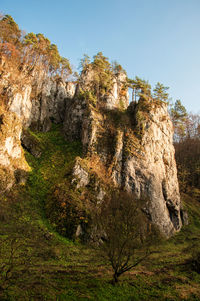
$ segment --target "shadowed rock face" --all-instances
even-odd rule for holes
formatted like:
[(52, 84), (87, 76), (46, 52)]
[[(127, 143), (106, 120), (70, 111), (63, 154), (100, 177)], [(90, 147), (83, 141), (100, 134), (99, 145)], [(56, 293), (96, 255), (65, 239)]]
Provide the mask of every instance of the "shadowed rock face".
[(61, 80), (55, 80), (46, 77), (45, 79), (41, 79), (42, 83), (39, 87), (37, 83), (36, 88), (32, 83), (23, 87), (21, 91), (17, 93), (11, 93), (8, 106), (10, 111), (16, 113), (19, 118), (21, 119), (22, 123), (25, 127), (30, 127), (36, 130), (44, 131), (48, 131), (51, 126), (51, 121), (54, 121), (56, 123), (62, 123), (64, 118), (66, 105), (67, 101), (73, 97), (75, 92), (75, 85), (70, 82), (66, 83)]
[[(113, 77), (113, 82), (111, 90), (107, 93), (99, 97), (95, 104), (92, 101), (86, 94), (92, 89), (92, 82), (94, 75), (93, 70), (88, 69), (84, 72), (81, 77), (78, 85), (76, 88), (75, 96), (67, 103), (65, 116), (64, 121), (64, 130), (66, 138), (70, 140), (78, 139), (82, 139), (83, 145), (88, 144), (86, 143), (92, 144), (95, 137), (94, 132), (96, 127), (96, 123), (98, 123), (98, 117), (94, 117), (99, 114), (98, 109), (99, 106), (107, 111), (117, 110), (122, 109), (127, 109), (129, 102), (129, 97), (128, 90), (126, 86), (127, 82), (127, 78), (124, 72), (119, 73)], [(91, 134), (92, 138), (89, 138)], [(85, 96), (82, 94), (85, 93)]]

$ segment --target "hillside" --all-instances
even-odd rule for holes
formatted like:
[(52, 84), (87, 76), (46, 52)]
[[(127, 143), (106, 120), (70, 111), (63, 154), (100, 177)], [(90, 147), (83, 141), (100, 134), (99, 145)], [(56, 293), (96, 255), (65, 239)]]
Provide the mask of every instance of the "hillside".
[[(81, 62), (82, 69), (80, 74), (69, 78), (72, 71), (69, 61), (60, 56), (56, 45), (52, 44), (44, 35), (30, 33), (24, 36), (18, 26), (10, 16), (6, 15), (0, 19), (1, 30), (0, 65), (0, 257), (0, 300), (198, 300), (200, 296), (200, 275), (199, 240), (200, 236), (199, 167), (198, 149), (199, 145), (199, 124), (195, 116), (193, 125), (179, 102), (169, 112), (167, 88), (158, 82), (153, 91), (149, 83), (139, 78), (129, 79), (124, 69), (117, 63), (113, 64), (100, 52), (95, 55), (92, 62), (86, 55)], [(181, 155), (183, 145), (194, 145), (190, 142), (195, 142), (197, 146), (195, 153), (193, 148)], [(174, 138), (178, 165), (178, 176), (175, 158)], [(129, 91), (132, 91), (132, 101), (129, 103)], [(191, 161), (192, 153), (196, 159)]]
[[(44, 205), (47, 200), (47, 196), (53, 184), (60, 182), (76, 155), (81, 155), (80, 144), (66, 143), (60, 131), (60, 127), (55, 126), (49, 133), (34, 133), (34, 137), (39, 140), (43, 149), (43, 155), (38, 159), (27, 153), (25, 154), (28, 162), (32, 169), (27, 183), (16, 186), (7, 196), (1, 197), (1, 233), (4, 233), (1, 245), (1, 265), (6, 264), (5, 271), (9, 266), (9, 259), (14, 260), (6, 281), (5, 274), (1, 274), (2, 300), (116, 300), (198, 300), (200, 293), (199, 286), (200, 276), (194, 270), (193, 253), (198, 250), (200, 223), (200, 203), (192, 199), (188, 195), (183, 195), (184, 205), (189, 215), (189, 225), (184, 227), (182, 231), (167, 241), (155, 247), (156, 253), (134, 270), (124, 275), (118, 286), (113, 286), (110, 282), (112, 271), (106, 259), (98, 255), (98, 250), (81, 244), (77, 241), (73, 242), (57, 234), (45, 216), (44, 211)], [(15, 251), (13, 256), (11, 256), (11, 250)], [(65, 166), (65, 172), (60, 166)]]

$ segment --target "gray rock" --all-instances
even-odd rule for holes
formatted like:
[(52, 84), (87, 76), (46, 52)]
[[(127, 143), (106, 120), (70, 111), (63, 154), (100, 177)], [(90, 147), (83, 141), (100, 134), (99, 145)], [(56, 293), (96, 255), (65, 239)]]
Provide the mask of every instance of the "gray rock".
[[(127, 127), (120, 125), (116, 130), (116, 126), (113, 122), (113, 133), (107, 124), (112, 122), (105, 117), (106, 111), (97, 110), (86, 101), (88, 100), (83, 100), (76, 95), (71, 103), (65, 116), (64, 129), (67, 139), (81, 139), (86, 154), (97, 154), (110, 171), (114, 186), (122, 188), (131, 193), (137, 198), (146, 200), (146, 207), (145, 211), (154, 223), (159, 226), (160, 230), (168, 236), (181, 229), (182, 223), (180, 211), (180, 199), (176, 165), (174, 156), (173, 137), (173, 126), (167, 111), (167, 105), (164, 103), (157, 103), (150, 100), (146, 104), (142, 98), (138, 104), (130, 105), (131, 114), (125, 116), (129, 119)], [(108, 105), (104, 106), (115, 113), (116, 108), (116, 103), (113, 99), (119, 100), (119, 95), (117, 91), (115, 80), (113, 90), (108, 97)], [(88, 183), (88, 174), (78, 167), (76, 172), (79, 178), (79, 183)], [(89, 89), (92, 76), (92, 74), (86, 73), (85, 85), (84, 87), (84, 76), (81, 82), (81, 88)], [(143, 108), (144, 112), (140, 110)]]
[(24, 129), (22, 134), (21, 141), (22, 146), (35, 157), (38, 158), (41, 156), (42, 152), (42, 148), (38, 140), (32, 135), (31, 135), (29, 131)]
[[(129, 100), (126, 75), (123, 71), (113, 76), (111, 89), (93, 100), (89, 96), (95, 74), (90, 66), (82, 73), (79, 84), (65, 83), (60, 79), (50, 78), (41, 71), (35, 70), (32, 75), (23, 86), (14, 84), (10, 87), (9, 82), (10, 73), (1, 77), (0, 92), (3, 86), (9, 96), (9, 100), (6, 110), (6, 117), (2, 115), (0, 133), (0, 165), (8, 169), (12, 179), (9, 183), (13, 183), (14, 171), (20, 169), (27, 172), (28, 168), (24, 158), (20, 140), (23, 127), (30, 127), (42, 131), (48, 131), (51, 126), (51, 122), (62, 123), (65, 135), (68, 140), (82, 140), (84, 155), (90, 161), (93, 155), (99, 158), (107, 171), (107, 177), (112, 180), (112, 186), (116, 188), (123, 188), (137, 198), (146, 200), (145, 211), (154, 223), (158, 225), (162, 232), (168, 236), (181, 229), (182, 222), (187, 223), (186, 214), (181, 211), (181, 207), (173, 143), (173, 126), (168, 114), (166, 104), (156, 102), (151, 99), (146, 100), (141, 98), (138, 103), (128, 105)], [(89, 171), (82, 164), (81, 159), (77, 159), (73, 171), (73, 178), (72, 183), (76, 183), (77, 188), (88, 186), (90, 179)], [(40, 156), (40, 151), (28, 137), (22, 136), (22, 142), (26, 148), (36, 156)], [(8, 178), (3, 171), (1, 176), (5, 181), (4, 188), (9, 186)], [(99, 190), (97, 199), (101, 200), (104, 196), (103, 190)]]
[(72, 184), (73, 183), (77, 182), (76, 188), (77, 186), (77, 188), (86, 186), (89, 182), (89, 175), (87, 171), (81, 166), (81, 161), (78, 157), (77, 159), (73, 169), (73, 173), (72, 173), (74, 177), (72, 180)]
[(81, 225), (78, 225), (77, 228), (75, 235), (76, 237), (80, 237), (83, 233), (83, 231)]

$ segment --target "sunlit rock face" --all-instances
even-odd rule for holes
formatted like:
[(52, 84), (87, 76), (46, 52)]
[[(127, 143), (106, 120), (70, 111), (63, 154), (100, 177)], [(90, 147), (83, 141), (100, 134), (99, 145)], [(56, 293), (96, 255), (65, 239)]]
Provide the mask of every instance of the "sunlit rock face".
[[(77, 188), (83, 189), (91, 182), (90, 169), (95, 173), (95, 167), (98, 172), (94, 181), (97, 194), (96, 198), (100, 203), (106, 194), (106, 185), (113, 189), (123, 189), (131, 193), (134, 197), (146, 201), (143, 209), (149, 217), (160, 229), (165, 235), (169, 236), (180, 229), (182, 225), (180, 214), (180, 199), (173, 143), (172, 144), (173, 128), (167, 110), (166, 104), (141, 97), (138, 103), (129, 103), (128, 87), (126, 75), (123, 71), (112, 76), (112, 83), (109, 90), (104, 93), (97, 95), (92, 94), (94, 75), (93, 69), (88, 68), (82, 75), (77, 85), (71, 82), (67, 83), (60, 79), (54, 79), (39, 75), (37, 80), (34, 74), (34, 79), (19, 87), (13, 86), (9, 88), (8, 99), (6, 106), (1, 112), (0, 117), (0, 173), (1, 191), (8, 189), (17, 181), (23, 181), (24, 175), (28, 170), (20, 140), (29, 151), (38, 158), (41, 154), (41, 150), (37, 148), (29, 137), (22, 133), (22, 129), (29, 127), (34, 130), (47, 131), (51, 128), (51, 123), (63, 123), (63, 131), (67, 140), (82, 140), (84, 156), (77, 161), (73, 170), (73, 175), (76, 179)], [(0, 84), (8, 89), (5, 77)], [(81, 163), (86, 159), (88, 166)], [(104, 172), (105, 176), (101, 176), (101, 167)]]
[(22, 125), (20, 119), (14, 113), (6, 111), (0, 108), (0, 191), (1, 193), (5, 191), (10, 189), (15, 182), (22, 182), (25, 180), (26, 174), (29, 170), (29, 167), (25, 159), (23, 150), (21, 146), (21, 141)]
[(127, 77), (125, 73), (123, 72), (119, 72), (121, 73), (116, 74), (113, 80), (113, 87), (107, 97), (105, 97), (105, 105), (107, 109), (111, 109), (118, 108), (126, 109), (128, 107), (129, 103), (129, 95), (128, 90), (126, 87), (127, 81)]
[[(147, 200), (145, 211), (150, 217), (153, 222), (157, 224), (162, 231), (169, 236), (175, 231), (179, 231), (182, 225), (180, 214), (180, 202), (179, 187), (177, 177), (177, 173), (176, 164), (174, 156), (173, 137), (173, 127), (167, 111), (167, 105), (164, 103), (157, 105), (152, 104), (147, 117), (143, 124), (143, 133), (139, 141), (139, 145), (132, 146), (128, 154), (124, 156), (124, 148), (127, 144), (125, 133), (121, 133), (116, 148), (116, 161), (112, 176), (115, 183), (121, 185), (128, 191), (134, 194), (139, 198)], [(128, 143), (132, 144), (128, 137)]]
[[(166, 236), (170, 236), (175, 232), (180, 230), (182, 224), (180, 212), (181, 210), (179, 190), (176, 165), (174, 156), (173, 137), (173, 127), (167, 109), (167, 105), (162, 102), (153, 102), (152, 99), (146, 100), (141, 98), (138, 103), (132, 104), (127, 108), (128, 104), (128, 95), (125, 89), (123, 93), (123, 97), (120, 97), (121, 86), (124, 90), (125, 79), (123, 74), (117, 77), (113, 78), (113, 85), (108, 95), (97, 100), (97, 103), (91, 103), (89, 97), (81, 98), (79, 94), (80, 86), (76, 90), (75, 97), (69, 102), (69, 106), (65, 116), (64, 125), (64, 131), (67, 138), (71, 140), (81, 139), (83, 145), (85, 156), (90, 160), (94, 154), (99, 157), (101, 161), (106, 167), (108, 171), (107, 176), (111, 178), (114, 187), (118, 188), (122, 188), (131, 193), (134, 197), (145, 200), (146, 204), (143, 209), (149, 217), (160, 229)], [(81, 90), (89, 91), (93, 75), (92, 72), (83, 75), (81, 79)]]

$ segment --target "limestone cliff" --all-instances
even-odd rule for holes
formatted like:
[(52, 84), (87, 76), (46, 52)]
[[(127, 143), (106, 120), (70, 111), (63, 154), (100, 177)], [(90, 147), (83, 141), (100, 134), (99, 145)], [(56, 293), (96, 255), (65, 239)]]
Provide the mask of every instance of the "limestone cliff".
[(1, 95), (0, 102), (0, 171), (1, 181), (0, 190), (4, 191), (10, 188), (16, 182), (24, 181), (25, 173), (30, 170), (24, 158), (24, 152), (21, 143), (22, 142), (23, 146), (33, 152), (37, 157), (40, 153), (29, 139), (24, 130), (29, 127), (34, 130), (41, 131), (48, 131), (51, 127), (51, 123), (62, 123), (64, 119), (66, 104), (74, 95), (75, 91), (75, 84), (71, 82), (66, 82), (59, 78), (54, 78), (47, 76), (43, 70), (33, 70), (33, 72), (20, 71), (10, 68), (2, 59), (0, 71), (0, 91)]
[(14, 183), (16, 182), (20, 183), (25, 181), (25, 176), (26, 172), (30, 170), (30, 169), (24, 157), (24, 153), (22, 148), (20, 139), (22, 130), (22, 125), (18, 117), (14, 114), (8, 111), (4, 110), (0, 106), (0, 191), (1, 193), (11, 188)]
[[(146, 206), (143, 208), (153, 222), (168, 236), (174, 232), (180, 230), (182, 223), (180, 213), (180, 199), (173, 143), (173, 126), (167, 110), (167, 104), (149, 98), (148, 100), (142, 97), (137, 103), (131, 103), (127, 108), (128, 100), (127, 88), (121, 99), (120, 97), (120, 85), (115, 78), (113, 78), (113, 89), (107, 97), (102, 97), (94, 101), (87, 92), (89, 88), (92, 80), (92, 74), (89, 79), (88, 73), (83, 73), (81, 80), (81, 84), (77, 88), (75, 96), (71, 102), (65, 116), (64, 125), (65, 136), (69, 139), (81, 139), (84, 149), (85, 156), (82, 160), (82, 169), (80, 169), (80, 159), (74, 170), (74, 174), (79, 181), (78, 187), (87, 185), (89, 181), (89, 173), (93, 170), (102, 183), (108, 184), (108, 177), (110, 180), (109, 185), (113, 185), (115, 189), (120, 188), (132, 193), (137, 198), (146, 199)], [(103, 167), (99, 173), (98, 171), (99, 167), (102, 163)], [(122, 78), (124, 83), (124, 79), (123, 74), (117, 78)], [(83, 181), (82, 173), (87, 181)], [(82, 90), (86, 91), (83, 98), (83, 95)], [(112, 92), (115, 90), (116, 94)], [(95, 161), (99, 163), (94, 164)], [(77, 176), (77, 169), (79, 172)]]
[(123, 189), (131, 193), (136, 198), (145, 200), (146, 204), (143, 209), (152, 221), (159, 226), (160, 230), (168, 236), (182, 227), (180, 212), (180, 199), (173, 145), (172, 141), (173, 133), (173, 127), (168, 114), (166, 104), (150, 97), (141, 96), (138, 102), (129, 104), (127, 77), (123, 70), (114, 73), (110, 72), (105, 86), (100, 82), (101, 78), (96, 79), (96, 71), (90, 64), (82, 73), (77, 85), (70, 82), (65, 82), (59, 78), (51, 78), (40, 72), (27, 76), (27, 80), (23, 84), (15, 83), (11, 85), (8, 73), (1, 74), (1, 87), (2, 95), (7, 95), (7, 99), (3, 101), (4, 107), (0, 115), (0, 159), (2, 184), (1, 190), (9, 189), (17, 178), (18, 182), (23, 181), (22, 173), (29, 170), (24, 158), (21, 140), (24, 147), (36, 156), (40, 156), (40, 150), (33, 149), (32, 144), (27, 135), (21, 131), (29, 127), (38, 131), (49, 131), (52, 122), (63, 124), (63, 131), (67, 141), (81, 140), (84, 152), (83, 158), (78, 158), (73, 169), (72, 185), (76, 185), (77, 189), (81, 187), (87, 190), (88, 184), (93, 190), (92, 196), (99, 204), (109, 189)]

